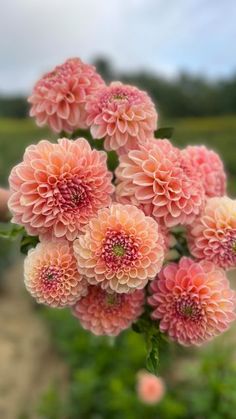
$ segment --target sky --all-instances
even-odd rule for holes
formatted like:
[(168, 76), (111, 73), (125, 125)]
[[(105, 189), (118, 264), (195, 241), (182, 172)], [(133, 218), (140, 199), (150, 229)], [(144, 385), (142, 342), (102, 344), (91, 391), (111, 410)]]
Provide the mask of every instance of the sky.
[(0, 93), (8, 94), (17, 93), (27, 94), (41, 74), (52, 69), (55, 65), (63, 62), (66, 58), (77, 56), (90, 63), (97, 57), (107, 57), (118, 70), (127, 71), (149, 70), (167, 77), (175, 77), (181, 69), (196, 74), (203, 74), (210, 78), (227, 77), (236, 72), (236, 0), (64, 0), (2, 0), (0, 11)]

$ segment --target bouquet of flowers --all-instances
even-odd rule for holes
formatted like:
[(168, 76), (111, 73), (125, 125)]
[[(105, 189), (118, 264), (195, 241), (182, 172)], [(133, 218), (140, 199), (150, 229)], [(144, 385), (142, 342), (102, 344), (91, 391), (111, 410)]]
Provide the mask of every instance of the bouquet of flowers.
[(181, 150), (170, 142), (171, 128), (157, 128), (158, 118), (157, 110), (148, 94), (136, 87), (115, 82), (107, 86), (94, 67), (84, 63), (78, 58), (72, 58), (43, 76), (36, 84), (28, 100), (31, 106), (30, 114), (39, 126), (47, 125), (60, 137), (55, 143), (45, 139), (26, 148), (22, 162), (13, 168), (9, 177), (10, 190), (9, 207), (14, 225), (10, 234), (21, 234), (21, 249), (27, 254), (24, 264), (24, 280), (26, 288), (37, 302), (55, 308), (69, 308), (82, 326), (93, 334), (115, 336), (132, 326), (135, 331), (143, 334), (147, 345), (147, 368), (156, 374), (158, 361), (158, 351), (161, 341), (176, 341), (182, 345), (201, 345), (228, 329), (235, 316), (236, 294), (230, 287), (225, 271), (236, 266), (236, 201), (226, 196), (226, 177), (222, 161), (218, 155), (204, 146), (190, 146)]

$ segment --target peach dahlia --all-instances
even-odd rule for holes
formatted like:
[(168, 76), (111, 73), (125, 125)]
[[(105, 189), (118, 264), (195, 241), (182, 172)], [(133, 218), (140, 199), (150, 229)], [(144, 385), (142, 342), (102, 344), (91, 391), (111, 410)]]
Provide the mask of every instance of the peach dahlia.
[(171, 263), (164, 267), (150, 286), (151, 295), (148, 299), (149, 304), (153, 307), (152, 318), (161, 322), (159, 325), (161, 331), (167, 333), (171, 339), (175, 340), (183, 345), (199, 345), (209, 340), (227, 330), (230, 324), (235, 318), (235, 311), (236, 296), (234, 291), (230, 289), (228, 280), (224, 271), (212, 263), (205, 260), (196, 262), (190, 258), (184, 257), (177, 263)]
[(190, 228), (188, 232), (188, 241), (190, 250), (193, 256), (199, 259), (206, 259), (225, 269), (234, 268), (236, 267), (236, 201), (225, 196), (221, 197), (209, 198), (203, 211)]
[(90, 286), (88, 288), (88, 292), (86, 296), (80, 299), (75, 305), (72, 310), (75, 317), (78, 318), (82, 326), (96, 335), (105, 335), (116, 336), (123, 330), (129, 328), (132, 323), (142, 314), (144, 301), (144, 294), (143, 290), (137, 290), (131, 294), (125, 294), (109, 293), (98, 286)]
[(93, 66), (84, 63), (78, 58), (71, 58), (61, 65), (56, 66), (53, 70), (45, 74), (36, 84), (31, 95), (28, 100), (31, 105), (30, 116), (35, 117), (38, 125), (41, 126), (48, 124), (53, 131), (58, 133), (62, 131), (72, 132), (79, 128), (87, 128), (86, 120), (87, 116), (85, 109), (85, 104), (88, 96), (93, 94), (99, 87), (104, 85), (104, 82)]
[(105, 138), (104, 146), (106, 150), (116, 150), (120, 153), (137, 147), (139, 143), (145, 143), (150, 136), (152, 136), (157, 124), (157, 115), (154, 104), (146, 93), (133, 86), (123, 84), (119, 82), (113, 82), (109, 86), (101, 87), (94, 95), (90, 97), (86, 105), (86, 110), (88, 115), (87, 119), (87, 123), (90, 127), (92, 136), (96, 139)]
[(99, 209), (110, 204), (110, 194), (114, 191), (111, 182), (112, 175), (108, 172), (106, 164), (106, 152), (92, 150), (88, 142), (82, 138), (72, 141), (65, 138), (59, 140), (56, 144), (43, 140), (36, 145), (32, 145), (27, 148), (22, 162), (13, 168), (9, 178), (11, 194), (9, 201), (9, 207), (13, 215), (12, 221), (25, 227), (29, 234), (44, 236), (65, 237), (69, 240), (74, 240), (85, 224), (96, 214)]
[(85, 276), (90, 284), (96, 285), (100, 284), (101, 288), (123, 293), (127, 293), (135, 290), (144, 288), (148, 281), (152, 279), (161, 268), (163, 263), (164, 255), (164, 249), (163, 238), (159, 230), (158, 225), (152, 218), (148, 217), (140, 210), (134, 206), (129, 205), (113, 204), (110, 208), (106, 208), (99, 211), (97, 216), (92, 219), (85, 227), (84, 231), (74, 243), (74, 249), (78, 262), (78, 269), (81, 274)]
[(25, 285), (30, 294), (35, 298), (37, 302), (53, 307), (66, 307), (72, 305), (87, 293), (87, 283), (83, 277), (78, 273), (76, 260), (73, 253), (73, 249), (71, 245), (68, 241), (60, 240), (55, 241), (45, 241), (38, 244), (35, 248), (30, 250), (24, 262), (24, 278)]

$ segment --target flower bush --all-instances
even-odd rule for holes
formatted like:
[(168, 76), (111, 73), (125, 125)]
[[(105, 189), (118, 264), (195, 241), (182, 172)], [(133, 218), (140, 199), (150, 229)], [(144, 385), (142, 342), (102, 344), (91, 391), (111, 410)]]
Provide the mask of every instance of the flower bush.
[[(27, 254), (24, 267), (25, 286), (37, 302), (56, 308), (69, 307), (71, 312), (85, 329), (96, 335), (115, 336), (130, 327), (145, 338), (147, 350), (146, 366), (150, 372), (157, 373), (159, 349), (169, 338), (183, 345), (200, 345), (228, 329), (235, 316), (236, 297), (224, 270), (236, 267), (236, 205), (234, 200), (226, 196), (226, 177), (222, 161), (218, 155), (204, 146), (197, 146), (179, 150), (169, 139), (170, 129), (157, 129), (158, 114), (149, 95), (136, 87), (115, 82), (107, 86), (94, 67), (83, 63), (80, 59), (74, 57), (42, 77), (36, 84), (29, 99), (31, 106), (30, 114), (40, 126), (47, 124), (60, 136), (55, 143), (44, 140), (27, 148), (22, 162), (13, 168), (9, 177), (10, 192), (9, 207), (15, 227), (9, 231), (9, 236), (21, 235), (21, 250)], [(158, 401), (164, 393), (164, 387), (152, 377), (147, 375), (139, 383), (139, 397), (148, 403)], [(112, 163), (113, 174), (107, 168), (107, 156), (111, 157), (110, 151), (119, 158)], [(95, 149), (99, 139), (104, 139), (104, 150)]]

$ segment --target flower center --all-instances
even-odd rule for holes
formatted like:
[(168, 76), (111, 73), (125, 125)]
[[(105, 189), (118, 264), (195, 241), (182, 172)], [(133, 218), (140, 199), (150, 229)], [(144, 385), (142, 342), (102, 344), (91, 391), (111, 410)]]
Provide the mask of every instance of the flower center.
[(111, 101), (114, 100), (127, 100), (128, 98), (128, 96), (123, 93), (118, 93), (116, 94), (115, 94), (111, 97)]
[(54, 265), (50, 266), (43, 267), (40, 273), (40, 279), (44, 287), (49, 288), (55, 287), (56, 285), (60, 280), (62, 276), (62, 269), (57, 266), (52, 266)]
[(66, 211), (75, 212), (79, 209), (89, 204), (88, 187), (80, 180), (82, 179), (75, 178), (71, 179), (65, 179), (59, 182), (59, 183), (54, 191), (54, 195), (57, 199), (58, 205), (63, 212)]
[(236, 241), (234, 242), (233, 243), (232, 248), (233, 252), (235, 252), (236, 254)]
[(200, 303), (194, 300), (187, 296), (180, 296), (175, 302), (175, 310), (177, 315), (181, 318), (187, 320), (198, 321), (201, 319), (202, 315), (202, 309)]
[(120, 303), (119, 302), (120, 299), (118, 294), (107, 294), (106, 297), (106, 302), (108, 306), (113, 306)]
[(103, 244), (101, 256), (109, 270), (116, 271), (123, 268), (132, 266), (136, 260), (140, 257), (139, 250), (139, 244), (135, 239), (133, 235), (129, 235), (123, 231), (108, 230), (105, 239), (103, 240)]

